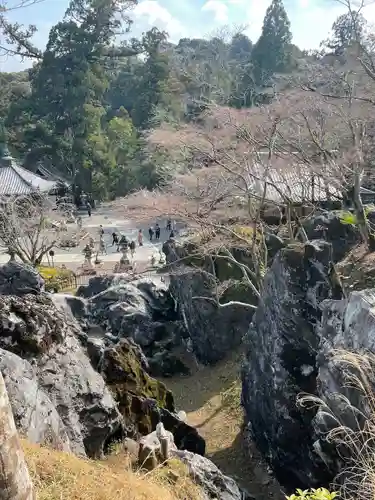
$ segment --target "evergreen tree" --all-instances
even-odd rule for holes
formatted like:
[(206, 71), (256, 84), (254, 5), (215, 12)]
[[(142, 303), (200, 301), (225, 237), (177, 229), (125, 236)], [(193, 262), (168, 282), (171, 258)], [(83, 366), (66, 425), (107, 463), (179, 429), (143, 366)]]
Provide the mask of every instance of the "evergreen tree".
[(284, 7), (282, 0), (273, 0), (266, 12), (261, 35), (254, 47), (252, 55), (254, 70), (255, 81), (259, 84), (266, 84), (270, 77), (276, 72), (282, 72), (288, 69), (291, 57), (291, 47), (292, 35), (290, 29), (290, 22)]
[(355, 41), (361, 42), (363, 38), (366, 25), (366, 19), (358, 12), (349, 12), (339, 16), (333, 24), (331, 29), (332, 33), (331, 37), (320, 44), (333, 52), (337, 55), (342, 54), (344, 50), (350, 46)]

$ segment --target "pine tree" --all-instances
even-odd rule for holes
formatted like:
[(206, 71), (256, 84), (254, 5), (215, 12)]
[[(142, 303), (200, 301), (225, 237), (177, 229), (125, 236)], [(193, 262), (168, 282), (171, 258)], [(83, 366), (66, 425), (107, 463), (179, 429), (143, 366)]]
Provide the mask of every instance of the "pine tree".
[(259, 84), (266, 84), (270, 77), (276, 72), (282, 72), (288, 69), (291, 55), (291, 47), (292, 35), (290, 29), (290, 22), (284, 7), (282, 0), (273, 0), (266, 12), (261, 35), (254, 47), (252, 55), (255, 81)]
[(366, 27), (366, 19), (358, 12), (350, 12), (339, 16), (333, 24), (331, 29), (332, 33), (331, 37), (327, 40), (323, 41), (321, 45), (326, 48), (333, 51), (334, 53), (338, 55), (343, 53), (345, 49), (355, 42), (361, 42), (363, 39)]

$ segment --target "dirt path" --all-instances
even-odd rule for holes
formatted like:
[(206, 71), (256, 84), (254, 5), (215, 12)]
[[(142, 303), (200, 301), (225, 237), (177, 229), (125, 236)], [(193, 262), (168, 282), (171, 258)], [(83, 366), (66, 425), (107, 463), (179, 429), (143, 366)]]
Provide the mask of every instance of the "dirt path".
[(243, 418), (242, 408), (240, 406), (240, 382), (239, 378), (240, 362), (240, 354), (236, 353), (228, 360), (213, 367), (205, 367), (191, 377), (182, 377), (164, 380), (165, 382), (174, 393), (177, 407), (186, 411), (189, 424), (197, 427), (202, 435), (206, 440), (207, 449), (206, 454), (221, 470), (234, 478), (243, 487), (258, 500), (274, 499), (279, 500), (286, 498), (280, 493), (280, 488), (276, 482), (267, 472), (267, 468), (262, 462), (259, 454), (255, 448), (250, 450), (243, 445), (245, 441), (241, 430)]

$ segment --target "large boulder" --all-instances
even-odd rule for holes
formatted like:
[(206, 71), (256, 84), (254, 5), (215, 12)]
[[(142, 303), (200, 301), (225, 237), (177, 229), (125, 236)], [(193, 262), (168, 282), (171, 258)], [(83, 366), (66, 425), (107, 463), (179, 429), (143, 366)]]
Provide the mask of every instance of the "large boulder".
[(82, 455), (96, 456), (102, 453), (108, 441), (122, 427), (122, 419), (112, 395), (106, 387), (103, 379), (93, 368), (77, 337), (78, 325), (68, 321), (63, 311), (57, 309), (49, 298), (43, 295), (27, 295), (23, 297), (9, 296), (0, 296), (0, 348), (10, 351), (29, 361), (33, 367), (38, 384), (43, 390), (55, 408), (65, 426), (73, 452)]
[[(140, 280), (129, 283), (126, 278), (119, 276), (101, 281), (97, 279), (91, 281), (84, 292), (88, 298), (88, 313), (90, 322), (101, 326), (104, 332), (110, 335), (115, 342), (123, 338), (130, 338), (140, 345), (148, 360), (151, 372), (156, 376), (170, 376), (176, 373), (189, 374), (193, 365), (190, 361), (184, 341), (187, 336), (184, 325), (177, 312), (175, 303), (168, 290), (167, 285), (147, 280)], [(96, 291), (102, 289), (97, 295), (92, 295), (92, 290)]]
[(36, 371), (29, 362), (10, 352), (0, 349), (0, 371), (3, 375), (17, 428), (20, 434), (31, 442), (41, 444), (56, 449), (67, 452), (71, 452), (70, 441), (65, 426), (52, 402), (37, 380)]
[(7, 264), (0, 266), (0, 294), (7, 295), (14, 295), (21, 296), (27, 294), (39, 294), (44, 288), (44, 281), (36, 269), (30, 265), (11, 260)]
[(56, 307), (62, 310), (69, 319), (76, 319), (80, 321), (84, 321), (87, 317), (88, 312), (87, 309), (87, 304), (86, 300), (80, 297), (74, 296), (70, 294), (60, 293), (54, 293), (56, 294), (51, 294), (51, 298)]
[(135, 438), (154, 432), (158, 423), (162, 422), (167, 430), (173, 433), (177, 447), (205, 455), (205, 442), (195, 429), (179, 418), (175, 412), (175, 408), (173, 395), (163, 383), (151, 377), (147, 374), (139, 347), (133, 342), (123, 338), (119, 343), (112, 347), (104, 349), (98, 368), (112, 392), (118, 404), (125, 421), (128, 436)]
[[(215, 260), (215, 272), (217, 279), (223, 282), (232, 283), (226, 290), (221, 298), (222, 303), (229, 302), (233, 303), (223, 308), (219, 307), (216, 300), (217, 296), (217, 281), (212, 273), (212, 262), (200, 256), (202, 252), (191, 243), (181, 244), (173, 240), (169, 240), (163, 245), (163, 250), (166, 255), (170, 271), (170, 291), (177, 302), (189, 337), (188, 340), (199, 361), (205, 364), (215, 363), (241, 344), (243, 336), (246, 332), (254, 311), (250, 306), (256, 303), (256, 299), (252, 294), (250, 288), (244, 285), (233, 285), (235, 279), (241, 279), (242, 275), (241, 269), (224, 259), (219, 258)], [(247, 265), (251, 265), (245, 250), (238, 250), (234, 249), (235, 257)], [(234, 302), (241, 302), (249, 305), (238, 304)]]
[[(352, 438), (362, 429), (366, 421), (372, 421), (372, 393), (375, 386), (375, 368), (374, 359), (369, 353), (375, 353), (375, 290), (364, 290), (359, 292), (353, 292), (348, 299), (338, 300), (326, 300), (321, 304), (322, 312), (322, 319), (317, 331), (320, 337), (319, 352), (317, 359), (317, 392), (319, 398), (323, 403), (312, 422), (315, 437), (314, 448), (325, 463), (331, 477), (336, 476), (345, 464), (342, 459), (344, 456), (341, 441), (341, 449), (339, 454), (331, 443), (326, 440), (327, 433), (337, 427), (338, 423), (345, 429), (353, 431)], [(362, 456), (364, 460), (373, 454), (372, 444), (366, 445), (366, 434), (362, 434)], [(363, 386), (369, 393), (365, 394), (354, 386), (352, 376), (358, 377), (359, 381), (365, 382)], [(354, 452), (354, 460), (358, 459), (353, 448), (346, 451), (348, 457)], [(362, 499), (362, 492), (356, 490), (356, 496)], [(360, 486), (356, 479), (352, 477), (353, 485)], [(367, 378), (368, 386), (363, 379), (364, 374)]]
[(279, 482), (289, 490), (320, 485), (330, 478), (323, 461), (314, 451), (314, 440), (312, 428), (315, 412), (297, 408), (296, 402), (298, 394), (302, 392), (317, 394), (317, 355), (319, 347), (319, 336), (316, 329), (321, 317), (320, 303), (326, 299), (342, 299), (342, 290), (332, 271), (331, 246), (325, 242), (317, 241), (312, 243), (290, 245), (279, 252), (266, 275), (261, 300), (246, 338), (247, 344), (246, 360), (242, 374), (242, 402), (244, 407), (248, 432), (273, 469)]
[(332, 211), (312, 216), (304, 222), (304, 228), (309, 239), (312, 240), (324, 240), (332, 244), (333, 253), (332, 256), (334, 262), (337, 262), (344, 258), (347, 253), (357, 244), (361, 241), (360, 233), (356, 225), (345, 222), (345, 213), (342, 211)]
[(213, 462), (206, 458), (196, 454), (187, 451), (173, 450), (171, 455), (185, 463), (188, 468), (189, 474), (194, 482), (201, 486), (206, 499), (235, 500), (255, 500), (255, 498), (246, 492), (240, 489), (234, 480), (221, 472)]

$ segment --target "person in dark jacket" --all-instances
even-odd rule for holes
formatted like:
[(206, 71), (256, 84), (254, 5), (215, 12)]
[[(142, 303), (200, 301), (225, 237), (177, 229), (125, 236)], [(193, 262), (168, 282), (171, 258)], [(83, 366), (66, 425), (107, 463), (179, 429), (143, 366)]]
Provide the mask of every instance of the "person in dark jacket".
[(132, 240), (129, 245), (129, 248), (131, 253), (131, 257), (134, 258), (135, 251), (136, 247), (136, 244), (134, 240)]
[(159, 240), (160, 238), (160, 228), (159, 224), (156, 224), (155, 227), (155, 234), (156, 240)]
[(118, 236), (114, 231), (112, 234), (112, 246), (118, 246), (119, 240)]
[(149, 238), (151, 242), (154, 234), (154, 231), (152, 227), (150, 227), (148, 231), (149, 233)]

